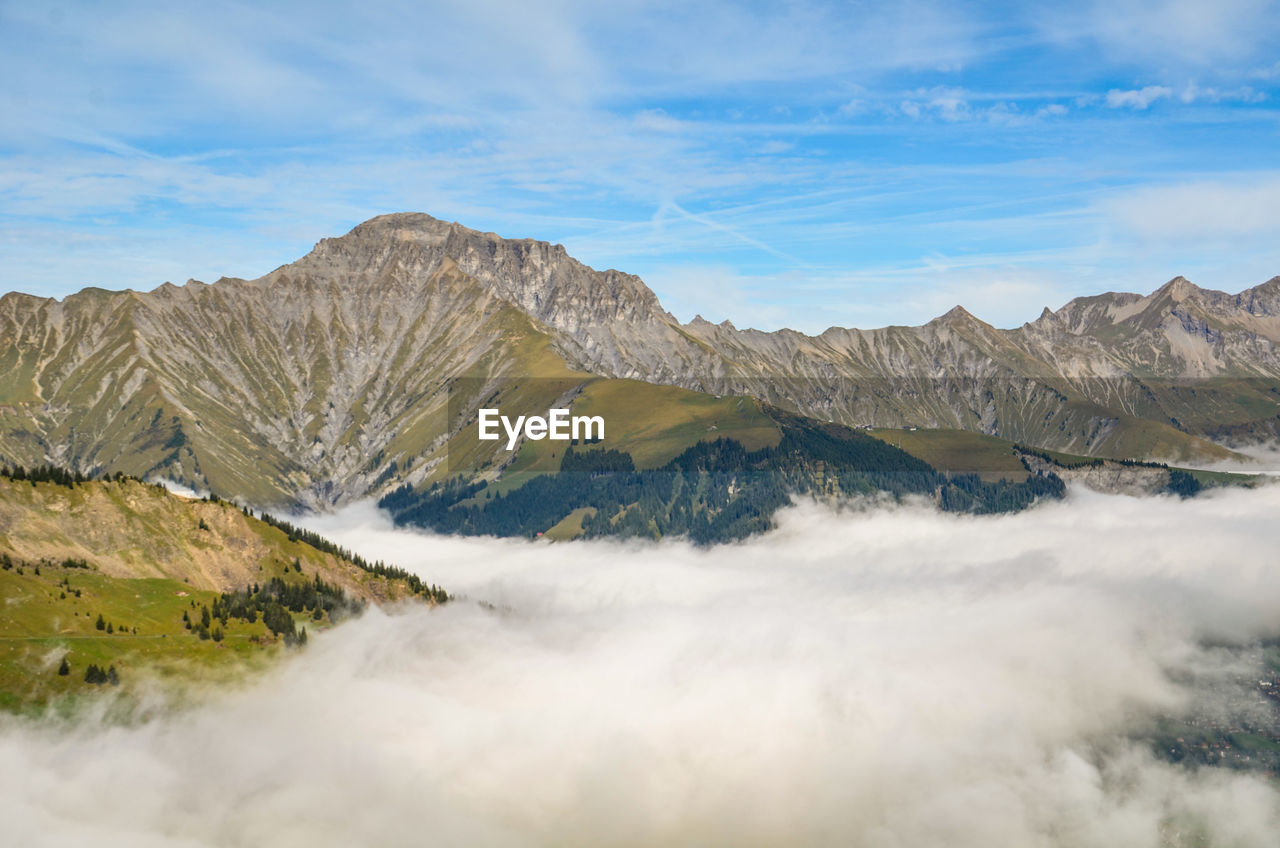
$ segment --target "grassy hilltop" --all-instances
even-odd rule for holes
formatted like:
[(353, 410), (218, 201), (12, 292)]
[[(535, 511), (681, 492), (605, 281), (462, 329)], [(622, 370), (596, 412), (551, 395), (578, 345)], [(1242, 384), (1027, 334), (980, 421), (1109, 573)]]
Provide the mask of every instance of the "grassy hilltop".
[[(0, 678), (0, 709), (39, 709), (53, 701), (67, 704), (104, 691), (138, 692), (155, 684), (172, 694), (204, 682), (225, 682), (267, 666), (284, 651), (370, 604), (417, 600), (437, 604), (448, 596), (409, 573), (364, 559), (268, 516), (264, 520), (225, 502), (184, 498), (136, 480), (84, 481), (48, 471), (0, 475)], [(91, 666), (111, 678), (94, 683)]]

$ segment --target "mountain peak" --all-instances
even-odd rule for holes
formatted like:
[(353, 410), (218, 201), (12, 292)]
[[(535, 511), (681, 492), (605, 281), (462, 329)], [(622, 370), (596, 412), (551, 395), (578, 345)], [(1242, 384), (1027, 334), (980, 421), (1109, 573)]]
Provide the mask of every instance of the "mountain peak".
[(348, 234), (379, 232), (393, 230), (408, 230), (431, 231), (447, 228), (458, 225), (421, 212), (397, 212), (378, 215), (358, 224), (350, 230)]
[(963, 306), (957, 305), (947, 312), (929, 322), (929, 324), (945, 324), (949, 325), (974, 323), (979, 320), (964, 308)]
[(513, 306), (535, 321), (561, 332), (557, 344), (578, 366), (596, 365), (625, 369), (625, 351), (641, 355), (645, 361), (658, 361), (668, 353), (663, 327), (676, 323), (639, 277), (611, 269), (600, 272), (571, 257), (563, 245), (534, 239), (509, 239), (492, 232), (475, 230), (422, 213), (402, 212), (373, 217), (339, 237), (321, 240), (307, 256), (276, 273), (331, 282), (344, 289), (378, 293), (393, 289), (422, 294), (430, 290), (440, 271), (459, 273), (493, 296)]
[(386, 226), (397, 227), (421, 227), (450, 226), (451, 223), (422, 212), (397, 212), (378, 215), (363, 222), (353, 229), (382, 227)]
[(1203, 293), (1203, 290), (1179, 274), (1152, 293), (1153, 299), (1165, 294), (1176, 303)]

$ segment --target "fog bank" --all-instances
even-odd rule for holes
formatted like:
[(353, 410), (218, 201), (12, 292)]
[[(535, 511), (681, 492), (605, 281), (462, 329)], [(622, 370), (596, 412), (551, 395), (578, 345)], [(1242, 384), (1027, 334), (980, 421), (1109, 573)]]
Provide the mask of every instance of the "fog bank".
[(698, 551), (684, 544), (550, 543), (445, 538), (395, 531), (367, 504), (307, 524), (368, 557), (392, 560), (469, 599), (435, 610), (375, 611), (317, 638), (280, 672), (242, 692), (216, 696), (203, 707), (126, 728), (5, 721), (0, 732), (0, 819), (13, 845), (185, 845), (853, 844), (870, 846), (1265, 845), (1280, 827), (1280, 793), (1264, 778), (1220, 768), (1191, 769), (1158, 760), (1142, 737), (1156, 715), (1271, 708), (1248, 700), (1251, 666), (1230, 646), (1280, 634), (1280, 487), (1225, 492), (1186, 501), (1082, 494), (1017, 515), (978, 518), (940, 514), (924, 506), (831, 509), (810, 503), (783, 512), (779, 530), (743, 544)]

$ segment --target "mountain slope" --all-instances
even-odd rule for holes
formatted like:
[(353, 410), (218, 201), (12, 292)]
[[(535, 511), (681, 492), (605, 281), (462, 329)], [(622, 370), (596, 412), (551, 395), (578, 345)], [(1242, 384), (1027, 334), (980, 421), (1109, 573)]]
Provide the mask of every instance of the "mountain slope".
[[(283, 647), (305, 640), (305, 627), (314, 635), (368, 604), (418, 599), (433, 604), (447, 599), (442, 592), (413, 576), (356, 558), (320, 540), (251, 516), (228, 503), (184, 498), (132, 479), (55, 484), (47, 473), (23, 474), (37, 481), (0, 475), (0, 653), (0, 710), (38, 706), (57, 696), (82, 697), (114, 689), (113, 682), (129, 693), (153, 685), (166, 695), (193, 684), (232, 682), (249, 671), (265, 668)], [(90, 666), (115, 677), (94, 679)]]
[[(506, 385), (518, 387), (512, 402), (531, 411), (574, 398), (593, 380), (637, 380), (721, 396), (751, 396), (803, 415), (858, 426), (965, 429), (1075, 453), (1176, 459), (1228, 456), (1205, 437), (1268, 438), (1280, 422), (1280, 278), (1237, 295), (1201, 290), (1179, 277), (1148, 297), (1123, 293), (1078, 299), (1018, 329), (998, 330), (958, 308), (923, 326), (864, 330), (833, 328), (815, 337), (787, 330), (770, 333), (673, 318), (638, 278), (615, 270), (595, 271), (569, 257), (563, 247), (529, 240), (509, 240), (416, 213), (375, 218), (259, 279), (165, 285), (149, 293), (87, 290), (58, 301), (8, 293), (0, 305), (0, 461), (163, 476), (258, 503), (322, 507), (448, 475), (451, 457), (487, 446), (463, 444), (474, 407)], [(468, 458), (499, 471), (510, 459), (495, 454)]]
[(193, 589), (228, 592), (265, 579), (296, 559), (307, 575), (316, 574), (359, 600), (379, 603), (406, 599), (415, 588), (403, 579), (388, 579), (361, 566), (361, 561), (318, 548), (297, 535), (225, 502), (193, 499), (172, 494), (161, 487), (126, 478), (61, 485), (50, 482), (33, 482), (0, 475), (0, 551), (25, 562), (81, 560), (93, 571), (112, 578), (133, 579), (160, 578), (182, 582)]
[(831, 500), (861, 495), (911, 497), (932, 502), (945, 511), (978, 513), (1020, 511), (1041, 499), (1063, 497), (1064, 483), (1050, 470), (1033, 474), (1022, 464), (1020, 479), (981, 480), (977, 474), (948, 474), (882, 440), (838, 424), (821, 423), (768, 407), (758, 411), (770, 423), (764, 446), (752, 451), (736, 438), (700, 439), (662, 465), (640, 466), (626, 450), (600, 447), (565, 448), (556, 473), (538, 474), (509, 489), (478, 478), (457, 478), (419, 492), (406, 485), (378, 501), (397, 523), (417, 525), (450, 534), (569, 538), (579, 535), (654, 538), (680, 535), (699, 545), (732, 541), (774, 527), (773, 515), (798, 493)]

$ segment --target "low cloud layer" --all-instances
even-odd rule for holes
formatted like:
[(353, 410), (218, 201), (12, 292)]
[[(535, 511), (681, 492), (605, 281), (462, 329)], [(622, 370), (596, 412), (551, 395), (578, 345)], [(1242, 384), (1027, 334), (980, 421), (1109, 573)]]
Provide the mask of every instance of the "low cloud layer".
[(394, 531), (367, 505), (311, 525), (368, 556), (393, 560), (470, 599), (433, 611), (377, 612), (321, 636), (276, 675), (201, 707), (127, 727), (0, 724), (0, 820), (15, 845), (173, 845), (854, 844), (870, 846), (1264, 845), (1280, 825), (1280, 794), (1263, 778), (1216, 768), (1196, 771), (1159, 761), (1142, 739), (1154, 716), (1214, 708), (1243, 691), (1225, 684), (1251, 672), (1232, 646), (1280, 634), (1280, 486), (1189, 500), (1110, 497), (1082, 493), (1019, 515), (983, 518), (944, 516), (922, 506), (833, 510), (808, 503), (783, 513), (779, 530), (745, 544), (698, 551), (685, 545), (555, 544), (431, 537)]

